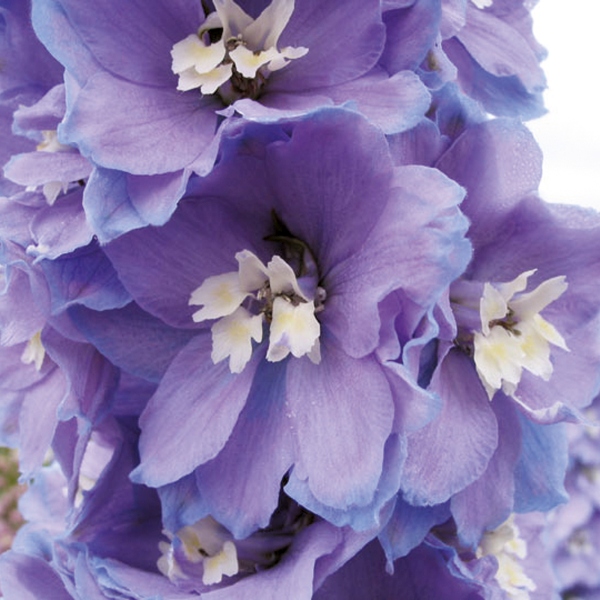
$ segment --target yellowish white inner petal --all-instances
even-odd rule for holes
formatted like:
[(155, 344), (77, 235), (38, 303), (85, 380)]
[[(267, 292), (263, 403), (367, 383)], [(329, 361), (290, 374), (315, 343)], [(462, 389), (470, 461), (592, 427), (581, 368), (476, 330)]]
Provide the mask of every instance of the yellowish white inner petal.
[(476, 553), (478, 558), (489, 555), (494, 555), (498, 562), (498, 569), (494, 577), (500, 586), (512, 600), (530, 600), (530, 592), (535, 591), (537, 587), (533, 580), (528, 577), (524, 569), (523, 561), (527, 556), (527, 545), (514, 521), (514, 516), (512, 515), (502, 525), (495, 530), (484, 533)]
[(208, 516), (191, 525), (183, 527), (174, 536), (168, 532), (164, 532), (172, 543), (160, 542), (159, 547), (162, 554), (158, 561), (157, 566), (161, 572), (172, 580), (186, 577), (175, 558), (173, 541), (176, 537), (181, 543), (185, 558), (192, 563), (202, 563), (203, 569), (203, 576), (202, 580), (205, 585), (213, 585), (221, 582), (223, 576), (232, 576), (237, 574), (239, 570), (236, 547), (230, 534), (216, 521), (212, 517)]
[(473, 337), (474, 357), (477, 371), (490, 399), (498, 389), (502, 389), (505, 393), (514, 397), (524, 369), (545, 380), (549, 380), (553, 372), (553, 366), (550, 357), (550, 343), (568, 351), (565, 341), (556, 328), (538, 313), (560, 297), (568, 287), (564, 277), (555, 277), (543, 282), (531, 292), (521, 293), (526, 288), (528, 278), (536, 272), (532, 270), (523, 273), (510, 282), (493, 285), (488, 283), (484, 285), (480, 306), (481, 332), (475, 332)]
[(267, 360), (274, 362), (282, 360), (290, 353), (296, 357), (300, 357), (311, 352), (319, 340), (320, 332), (320, 325), (314, 314), (314, 302), (303, 302), (296, 305), (281, 297), (277, 297), (273, 304), (273, 312), (267, 356)]
[(295, 273), (288, 263), (278, 256), (274, 256), (269, 262), (267, 266), (271, 291), (275, 295), (280, 294), (295, 295), (307, 301), (308, 300), (301, 290), (298, 283)]
[(275, 60), (279, 55), (278, 51), (273, 47), (263, 51), (258, 52), (254, 52), (242, 45), (240, 45), (228, 54), (233, 61), (238, 71), (246, 78), (253, 79), (256, 75), (259, 68), (273, 60)]
[(243, 33), (245, 39), (250, 47), (254, 49), (262, 48), (267, 49), (276, 46), (282, 33), (287, 25), (293, 13), (295, 6), (294, 0), (272, 0), (271, 4), (264, 9), (257, 19), (250, 23)]
[[(295, 272), (280, 256), (273, 256), (267, 266), (248, 249), (235, 254), (240, 270), (209, 277), (191, 294), (189, 304), (203, 306), (191, 316), (196, 323), (209, 319), (217, 319), (211, 329), (213, 343), (211, 357), (215, 364), (229, 357), (229, 369), (234, 373), (240, 373), (251, 359), (253, 342), (262, 342), (264, 324), (268, 323), (270, 328), (267, 360), (274, 362), (282, 360), (291, 353), (295, 357), (306, 356), (315, 363), (320, 362), (320, 324), (315, 315), (315, 301), (307, 298), (300, 288)], [(317, 295), (320, 311), (323, 306), (324, 290), (317, 288), (321, 293)]]
[(222, 550), (215, 555), (206, 557), (203, 562), (204, 571), (202, 580), (205, 585), (210, 585), (220, 583), (223, 576), (232, 576), (237, 574), (239, 569), (236, 547), (232, 541), (226, 541), (223, 546)]
[(191, 34), (174, 45), (171, 51), (172, 61), (172, 70), (177, 74), (182, 73), (191, 68), (195, 69), (198, 74), (207, 73), (214, 69), (222, 62), (226, 54), (225, 44), (221, 40), (217, 42), (207, 45), (195, 34)]
[(32, 338), (27, 343), (21, 356), (21, 361), (25, 364), (34, 364), (37, 371), (40, 371), (45, 357), (45, 349), (41, 340), (41, 330), (32, 336)]
[(241, 305), (232, 314), (222, 318), (214, 323), (211, 329), (213, 344), (211, 359), (215, 364), (229, 357), (229, 366), (232, 373), (240, 373), (249, 361), (252, 354), (252, 339), (258, 343), (262, 342), (263, 315), (253, 315)]
[(189, 305), (205, 305), (201, 309), (195, 312), (192, 317), (195, 322), (199, 322), (209, 319), (214, 319), (226, 316), (231, 314), (239, 307), (246, 297), (248, 293), (240, 289), (240, 284), (239, 277), (237, 272), (229, 272), (223, 274), (209, 277), (195, 290), (193, 291), (189, 300)]
[[(289, 61), (299, 58), (307, 53), (309, 49), (302, 47), (287, 47), (280, 53), (277, 48), (277, 43), (294, 10), (294, 0), (273, 0), (255, 20), (232, 0), (214, 0), (215, 12), (208, 15), (198, 33), (192, 34), (176, 43), (171, 50), (172, 64), (172, 71), (179, 76), (177, 89), (184, 91), (199, 88), (202, 94), (213, 94), (234, 75), (234, 65), (236, 73), (249, 80), (257, 79), (259, 70), (263, 69), (263, 75), (268, 77), (268, 72), (283, 68)], [(206, 43), (208, 32), (216, 29), (222, 29), (221, 39), (213, 43)]]

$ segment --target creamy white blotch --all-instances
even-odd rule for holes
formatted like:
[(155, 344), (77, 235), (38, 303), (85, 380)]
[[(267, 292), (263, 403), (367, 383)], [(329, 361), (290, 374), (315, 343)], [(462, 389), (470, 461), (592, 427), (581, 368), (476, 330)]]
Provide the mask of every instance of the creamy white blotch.
[(267, 270), (271, 292), (275, 295), (285, 295), (289, 297), (295, 296), (307, 302), (308, 299), (301, 290), (294, 272), (288, 263), (278, 256), (274, 256), (269, 262), (267, 266)]
[[(243, 250), (235, 255), (238, 265), (238, 272), (230, 272), (207, 278), (190, 296), (189, 304), (203, 306), (191, 316), (196, 323), (209, 319), (217, 319), (211, 328), (213, 345), (210, 359), (216, 364), (228, 357), (231, 373), (240, 373), (249, 361), (252, 354), (253, 342), (260, 343), (263, 338), (263, 327), (266, 322), (269, 326), (269, 346), (266, 358), (272, 362), (281, 361), (291, 353), (295, 357), (306, 356), (315, 363), (320, 363), (320, 324), (315, 316), (316, 310), (314, 300), (307, 297), (300, 287), (295, 272), (280, 256), (274, 256), (266, 265), (250, 250)], [(319, 310), (321, 310), (325, 291), (318, 287), (320, 301)]]
[(201, 322), (208, 319), (214, 319), (226, 316), (232, 314), (242, 303), (248, 294), (240, 288), (240, 278), (238, 272), (229, 272), (224, 274), (208, 277), (198, 288), (192, 292), (188, 304), (191, 305), (203, 305), (203, 308), (195, 312), (192, 317), (195, 322)]
[(45, 356), (45, 349), (41, 340), (41, 330), (32, 336), (32, 338), (27, 343), (21, 355), (21, 361), (25, 364), (34, 364), (37, 371), (41, 370)]
[(493, 0), (471, 0), (474, 5), (478, 8), (481, 9), (486, 8), (492, 6), (493, 2)]
[[(197, 34), (192, 34), (175, 44), (171, 50), (172, 71), (179, 76), (177, 89), (184, 91), (199, 88), (202, 94), (213, 94), (232, 77), (234, 67), (237, 72), (247, 79), (255, 79), (262, 68), (267, 69), (263, 76), (268, 76), (268, 72), (281, 69), (292, 60), (300, 58), (309, 51), (305, 47), (287, 47), (277, 50), (278, 39), (290, 20), (294, 10), (294, 0), (273, 0), (255, 20), (232, 0), (215, 0), (215, 13), (210, 14)], [(211, 43), (205, 43), (208, 30), (222, 28), (221, 40)]]
[(249, 361), (252, 354), (252, 339), (259, 344), (262, 340), (264, 315), (254, 315), (240, 305), (232, 314), (222, 318), (213, 324), (211, 329), (213, 345), (211, 356), (212, 361), (216, 364), (229, 357), (229, 368), (232, 373), (240, 373)]
[(279, 52), (274, 48), (259, 52), (254, 52), (242, 45), (231, 51), (229, 55), (235, 65), (237, 70), (245, 77), (249, 79), (255, 78), (258, 70), (263, 66), (279, 57)]
[(57, 130), (41, 130), (42, 140), (36, 147), (37, 152), (38, 151), (55, 153), (56, 152), (69, 152), (74, 151), (72, 147), (61, 143), (58, 139)]
[(515, 522), (512, 514), (502, 525), (493, 531), (485, 532), (476, 552), (478, 558), (492, 554), (498, 560), (498, 569), (494, 577), (500, 586), (507, 594), (509, 598), (516, 600), (530, 600), (530, 592), (535, 591), (537, 587), (533, 580), (528, 577), (524, 570), (523, 561), (527, 556), (527, 545), (524, 539), (520, 537), (520, 532)]
[(179, 76), (177, 90), (186, 91), (197, 88), (204, 94), (212, 94), (225, 82), (232, 76), (232, 65), (221, 65), (226, 55), (226, 49), (222, 40), (208, 45), (196, 34), (192, 34), (174, 45), (171, 51), (173, 72)]
[(314, 362), (320, 362), (320, 353), (312, 348), (319, 345), (320, 325), (314, 314), (315, 310), (313, 302), (303, 302), (296, 305), (281, 296), (274, 299), (267, 358), (270, 362), (277, 362), (287, 357), (290, 353), (297, 358), (306, 355)]
[(253, 253), (247, 250), (243, 250), (235, 255), (238, 265), (239, 281), (240, 288), (248, 292), (250, 292), (261, 289), (269, 279), (269, 272), (267, 266)]
[(553, 372), (553, 366), (550, 357), (550, 344), (568, 351), (565, 341), (556, 328), (542, 317), (539, 312), (560, 297), (566, 290), (568, 286), (563, 276), (553, 278), (545, 281), (529, 293), (521, 293), (527, 288), (527, 280), (536, 270), (523, 273), (510, 282), (499, 284), (485, 283), (480, 305), (481, 332), (474, 332), (474, 358), (477, 371), (490, 399), (497, 390), (501, 389), (507, 394), (514, 397), (524, 369), (545, 380), (549, 380)]
[(236, 547), (232, 537), (219, 523), (209, 516), (201, 519), (192, 525), (186, 526), (179, 530), (174, 537), (170, 532), (165, 532), (171, 543), (162, 542), (158, 545), (163, 555), (159, 558), (157, 565), (160, 571), (172, 580), (186, 577), (175, 557), (174, 544), (176, 540), (181, 543), (185, 559), (193, 564), (202, 563), (203, 571), (202, 582), (206, 585), (213, 585), (221, 582), (223, 576), (235, 576), (239, 570)]

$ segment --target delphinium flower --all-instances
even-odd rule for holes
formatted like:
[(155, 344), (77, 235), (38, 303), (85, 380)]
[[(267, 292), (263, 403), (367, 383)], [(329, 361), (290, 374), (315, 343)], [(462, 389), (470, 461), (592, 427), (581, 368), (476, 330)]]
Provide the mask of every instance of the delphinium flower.
[[(378, 521), (378, 509), (396, 492), (404, 458), (403, 443), (406, 432), (422, 426), (436, 412), (437, 400), (420, 389), (399, 365), (387, 365), (388, 348), (395, 349), (393, 324), (397, 317), (415, 323), (434, 306), (443, 290), (462, 270), (471, 253), (463, 234), (466, 223), (457, 208), (463, 190), (436, 171), (421, 167), (393, 168), (384, 136), (356, 113), (331, 108), (310, 117), (281, 125), (246, 125), (224, 142), (218, 164), (209, 177), (196, 181), (167, 225), (128, 232), (104, 248), (136, 304), (121, 311), (96, 312), (73, 308), (71, 315), (89, 341), (125, 370), (155, 378), (160, 386), (141, 418), (141, 466), (133, 473), (136, 481), (161, 488), (168, 528), (183, 526), (177, 513), (177, 497), (184, 493), (194, 499), (194, 520), (209, 513), (239, 537), (266, 524), (276, 505), (281, 480), (289, 472), (286, 492), (310, 510), (327, 516), (338, 524), (353, 523), (358, 527)], [(173, 356), (174, 341), (194, 334), (172, 359), (165, 373), (156, 356)], [(383, 301), (393, 291), (391, 304)]]
[(545, 523), (544, 515), (533, 513), (528, 515), (512, 515), (495, 529), (485, 533), (475, 548), (464, 547), (457, 536), (455, 524), (451, 521), (434, 528), (418, 546), (405, 556), (386, 563), (386, 556), (377, 542), (370, 543), (327, 579), (314, 596), (315, 600), (336, 599), (359, 600), (367, 597), (424, 599), (428, 598), (482, 600), (556, 600), (558, 596), (547, 550), (543, 536)]
[(295, 600), (309, 600), (325, 578), (365, 545), (375, 532), (356, 533), (349, 528), (338, 528), (316, 517), (282, 494), (279, 503), (267, 527), (244, 539), (236, 539), (212, 517), (206, 517), (174, 533), (163, 530), (159, 499), (156, 490), (130, 482), (129, 473), (138, 462), (137, 445), (138, 432), (130, 416), (123, 416), (105, 421), (94, 433), (86, 451), (87, 465), (81, 466), (87, 482), (80, 495), (80, 502), (75, 511), (65, 499), (63, 489), (67, 481), (56, 463), (45, 467), (21, 501), (21, 507), (29, 522), (19, 533), (12, 550), (0, 558), (0, 574), (7, 600), (27, 594), (34, 598), (101, 598), (124, 597), (148, 600), (155, 598), (189, 599), (194, 598), (218, 599), (287, 598)]
[(501, 119), (467, 125), (448, 151), (429, 128), (421, 130), (421, 145), (416, 135), (393, 141), (403, 161), (418, 153), (426, 165), (427, 158), (468, 190), (461, 209), (472, 222), (467, 237), (473, 242), (474, 254), (466, 273), (450, 286), (449, 305), (430, 316), (426, 324), (436, 330), (436, 338), (421, 349), (417, 343), (404, 347), (402, 362), (419, 373), (419, 383), (441, 397), (443, 404), (440, 414), (422, 429), (409, 435), (408, 453), (395, 512), (381, 539), (390, 557), (404, 556), (434, 526), (453, 516), (462, 545), (476, 547), (484, 532), (496, 528), (513, 512), (545, 511), (567, 499), (563, 483), (567, 454), (565, 430), (559, 421), (579, 419), (579, 413), (595, 396), (599, 387), (598, 305), (593, 283), (600, 265), (599, 220), (595, 212), (546, 205), (535, 196), (541, 170), (541, 154), (531, 135), (518, 122)]
[[(150, 186), (146, 178), (120, 172), (121, 192), (118, 196), (114, 189), (110, 195), (104, 187), (95, 195), (96, 181), (101, 175), (72, 145), (59, 140), (57, 129), (65, 114), (66, 106), (64, 70), (35, 36), (31, 26), (30, 3), (25, 1), (20, 3), (7, 3), (3, 10), (6, 26), (0, 32), (3, 64), (7, 65), (0, 78), (3, 89), (0, 99), (2, 114), (3, 142), (0, 157), (3, 167), (0, 189), (6, 196), (0, 199), (0, 220), (4, 226), (3, 235), (14, 236), (14, 222), (28, 221), (34, 240), (29, 250), (37, 256), (53, 257), (88, 243), (94, 233), (102, 240), (134, 227), (138, 227), (162, 218), (160, 214), (167, 197), (180, 194), (181, 184), (154, 177)], [(90, 178), (92, 185), (86, 186)]]
[[(412, 70), (388, 71), (379, 64), (386, 36), (378, 0), (339, 2), (279, 0), (259, 2), (225, 0), (211, 4), (193, 0), (168, 1), (157, 0), (141, 5), (129, 3), (125, 8), (112, 0), (88, 5), (70, 0), (34, 0), (32, 21), (41, 40), (66, 69), (68, 110), (59, 130), (60, 142), (74, 145), (98, 167), (86, 190), (86, 201), (102, 240), (107, 240), (141, 223), (160, 225), (170, 217), (191, 173), (210, 171), (217, 148), (219, 133), (233, 114), (268, 121), (285, 116), (303, 114), (322, 106), (348, 103), (365, 114), (389, 133), (409, 128), (425, 114), (429, 104), (429, 93)], [(150, 202), (144, 197), (150, 194), (156, 201)], [(162, 190), (160, 201), (156, 189)]]
[(34, 476), (41, 466), (51, 446), (57, 454), (67, 450), (62, 445), (65, 430), (75, 426), (81, 437), (78, 447), (67, 451), (80, 452), (89, 434), (89, 427), (108, 410), (118, 374), (113, 366), (79, 334), (66, 317), (68, 307), (78, 303), (99, 309), (124, 305), (131, 300), (118, 280), (112, 267), (96, 243), (52, 259), (32, 256), (26, 252), (32, 242), (28, 221), (14, 221), (9, 237), (3, 237), (0, 270), (1, 291), (0, 296), (0, 444), (19, 449), (20, 469), (24, 481)]
[[(28, 522), (0, 562), (0, 577), (7, 598), (65, 598), (316, 598), (412, 597), (548, 599), (555, 585), (541, 536), (545, 512), (566, 499), (567, 440), (563, 420), (578, 420), (600, 388), (597, 281), (600, 267), (599, 217), (596, 213), (549, 207), (537, 198), (541, 152), (520, 122), (487, 114), (528, 118), (541, 113), (542, 51), (531, 34), (530, 3), (523, 0), (151, 0), (136, 2), (62, 0), (0, 1), (0, 130), (4, 135), (0, 208), (0, 444), (19, 447), (21, 478), (32, 485), (19, 505)], [(564, 588), (598, 583), (563, 577)]]
[(569, 501), (550, 513), (548, 530), (549, 540), (549, 551), (558, 580), (558, 586), (565, 598), (596, 598), (600, 592), (600, 434), (599, 429), (600, 401), (597, 397), (593, 404), (585, 411), (586, 423), (573, 425), (569, 428), (570, 440), (570, 460), (566, 483), (566, 488), (569, 494)]

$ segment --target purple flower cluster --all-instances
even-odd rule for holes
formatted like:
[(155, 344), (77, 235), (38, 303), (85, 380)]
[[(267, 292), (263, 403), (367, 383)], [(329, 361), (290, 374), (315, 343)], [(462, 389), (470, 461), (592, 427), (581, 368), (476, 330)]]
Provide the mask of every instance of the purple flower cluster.
[[(536, 194), (541, 175), (541, 152), (522, 121), (542, 114), (543, 52), (531, 33), (530, 1), (514, 0), (0, 0), (0, 118), (3, 170), (0, 185), (0, 445), (18, 448), (21, 480), (29, 486), (19, 505), (26, 522), (0, 561), (0, 580), (5, 599), (264, 599), (314, 600), (379, 598), (547, 600), (565, 590), (600, 584), (575, 573), (576, 550), (586, 558), (576, 569), (598, 571), (600, 504), (584, 484), (597, 471), (599, 446), (591, 440), (566, 485), (570, 427), (592, 427), (591, 404), (600, 391), (600, 215), (578, 208), (546, 205)], [(572, 491), (588, 493), (586, 514), (551, 513)]]

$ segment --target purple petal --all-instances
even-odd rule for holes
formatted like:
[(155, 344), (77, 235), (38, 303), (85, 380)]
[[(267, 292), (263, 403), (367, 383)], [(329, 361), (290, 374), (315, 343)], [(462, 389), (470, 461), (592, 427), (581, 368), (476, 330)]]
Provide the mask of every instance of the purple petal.
[[(89, 55), (108, 71), (120, 77), (133, 81), (150, 83), (157, 85), (173, 80), (176, 86), (175, 78), (171, 71), (171, 60), (170, 51), (173, 45), (197, 29), (201, 22), (199, 5), (193, 0), (150, 0), (146, 2), (133, 1), (123, 5), (110, 0), (100, 0), (92, 6), (71, 0), (42, 0), (35, 3), (37, 9), (34, 18), (38, 35), (69, 70), (81, 77), (83, 66), (90, 61)], [(70, 53), (69, 48), (73, 46), (64, 42), (69, 38), (76, 42), (77, 52)]]
[(429, 507), (418, 507), (408, 504), (398, 497), (394, 509), (393, 515), (379, 535), (379, 540), (385, 552), (389, 565), (398, 558), (406, 555), (423, 541), (433, 526), (445, 522), (450, 516), (448, 504), (441, 504)]
[(443, 42), (443, 52), (435, 59), (442, 63), (442, 76), (447, 71), (449, 75), (456, 79), (462, 91), (480, 103), (488, 112), (505, 117), (515, 117), (521, 119), (529, 119), (543, 115), (547, 111), (544, 107), (542, 90), (528, 91), (517, 75), (501, 76), (493, 75), (480, 66), (477, 62), (459, 41), (454, 38)]
[(49, 54), (37, 38), (32, 28), (29, 15), (30, 7), (30, 2), (2, 2), (2, 40), (0, 48), (0, 62), (3, 66), (0, 75), (0, 89), (8, 96), (14, 94), (15, 90), (32, 92), (38, 98), (49, 89), (61, 81), (63, 69)]
[(257, 364), (262, 358), (258, 352), (240, 375), (231, 374), (226, 360), (216, 365), (211, 360), (212, 339), (209, 333), (201, 333), (192, 339), (174, 360), (165, 374), (157, 390), (140, 419), (142, 434), (140, 440), (141, 463), (132, 476), (135, 481), (156, 487), (175, 481), (189, 473), (199, 465), (215, 457), (222, 449), (230, 435), (249, 394)]
[(326, 523), (320, 522), (306, 528), (295, 537), (293, 544), (284, 555), (279, 563), (272, 568), (264, 570), (242, 579), (231, 586), (202, 594), (206, 600), (255, 600), (259, 598), (263, 600), (310, 600), (313, 596), (313, 591), (315, 566), (321, 557), (329, 555), (341, 542), (340, 531)]
[[(36, 294), (32, 291), (32, 287), (37, 292), (35, 288), (35, 274), (18, 268), (10, 270), (6, 288), (0, 296), (0, 342), (5, 345), (28, 341), (45, 326), (47, 315), (47, 300), (42, 293)], [(41, 305), (37, 305), (39, 300)]]
[(56, 130), (66, 111), (65, 88), (64, 84), (60, 83), (52, 88), (37, 102), (30, 106), (21, 105), (14, 113), (14, 131), (23, 135), (27, 135), (34, 131), (37, 133), (44, 130)]
[(15, 155), (5, 166), (5, 176), (15, 182), (25, 186), (38, 186), (52, 181), (71, 182), (86, 178), (90, 173), (92, 168), (89, 162), (76, 152), (38, 152)]
[(529, 92), (545, 88), (545, 79), (543, 71), (539, 64), (539, 59), (530, 46), (528, 42), (516, 28), (487, 11), (477, 9), (473, 4), (467, 2), (467, 24), (456, 36), (479, 64), (487, 71), (496, 76), (517, 75)]
[(317, 93), (332, 98), (335, 104), (350, 103), (350, 107), (355, 103), (359, 111), (388, 135), (413, 128), (423, 117), (430, 106), (431, 98), (427, 90), (419, 78), (412, 71), (402, 71), (390, 76), (382, 70), (374, 70), (364, 76), (349, 82), (325, 89), (314, 90)]
[(513, 508), (515, 487), (514, 478), (514, 470), (520, 454), (521, 442), (521, 430), (514, 408), (508, 398), (498, 394), (493, 398), (492, 407), (498, 421), (498, 446), (485, 471), (479, 479), (453, 496), (451, 500), (451, 509), (462, 542), (467, 546), (476, 547), (484, 531), (494, 529), (507, 519)]
[(398, 560), (394, 564), (393, 575), (385, 571), (385, 557), (381, 548), (376, 540), (368, 545), (343, 567), (327, 579), (314, 596), (314, 600), (362, 600), (366, 598), (393, 598), (451, 600), (480, 598), (478, 591), (483, 593), (483, 587), (452, 574), (448, 564), (448, 553), (443, 552), (425, 543), (414, 549), (409, 555)]
[(380, 327), (378, 304), (384, 297), (395, 289), (402, 288), (409, 298), (425, 307), (432, 304), (451, 280), (461, 273), (470, 258), (470, 246), (463, 237), (467, 222), (455, 207), (464, 194), (458, 186), (435, 170), (415, 166), (398, 168), (396, 177), (397, 185), (378, 222), (359, 251), (343, 262), (338, 262), (326, 276), (323, 284), (328, 294), (321, 321), (351, 356), (360, 356), (374, 350), (378, 344)]
[(286, 363), (269, 363), (263, 360), (257, 367), (247, 401), (225, 446), (214, 459), (196, 469), (196, 481), (206, 512), (228, 528), (236, 538), (243, 538), (261, 527), (266, 527), (278, 503), (282, 479), (294, 461), (294, 444), (291, 429), (291, 420), (284, 403)]
[(100, 72), (91, 77), (78, 94), (59, 131), (63, 139), (69, 143), (77, 145), (83, 155), (105, 168), (121, 170), (138, 175), (149, 175), (178, 171), (192, 163), (209, 145), (216, 131), (217, 117), (214, 111), (222, 106), (211, 98), (200, 98), (194, 94), (183, 94), (174, 88), (148, 87), (128, 82), (106, 73)]
[(435, 0), (418, 0), (409, 7), (404, 9), (384, 12), (384, 22), (386, 26), (386, 45), (380, 63), (388, 72), (394, 73), (404, 70), (415, 71), (425, 58), (426, 54), (434, 44), (439, 31), (441, 16), (441, 4)]
[[(324, 109), (310, 118), (299, 122), (294, 129), (291, 140), (285, 144), (269, 145), (267, 157), (268, 174), (278, 201), (279, 216), (292, 232), (311, 248), (321, 268), (321, 276), (325, 278), (332, 267), (356, 252), (377, 222), (388, 198), (391, 169), (391, 160), (384, 136), (359, 115), (345, 111)], [(365, 198), (376, 198), (378, 202), (366, 202)], [(360, 145), (355, 144), (358, 137), (361, 141)]]
[(469, 237), (475, 246), (486, 244), (499, 216), (509, 210), (524, 197), (538, 189), (541, 176), (542, 154), (532, 135), (520, 122), (503, 119), (497, 119), (469, 127), (459, 138), (437, 164), (438, 168), (467, 189), (468, 194), (460, 209), (470, 218), (473, 225), (469, 233)]
[(74, 306), (68, 312), (78, 328), (95, 347), (115, 365), (137, 376), (156, 382), (160, 381), (170, 363), (184, 346), (189, 342), (194, 332), (186, 329), (182, 330), (171, 327), (140, 309), (132, 302), (123, 308), (98, 312), (79, 306)]
[(308, 48), (309, 52), (301, 58), (293, 61), (285, 68), (273, 74), (267, 84), (269, 90), (278, 92), (291, 91), (300, 91), (340, 84), (357, 78), (369, 71), (376, 63), (382, 51), (385, 37), (385, 29), (382, 22), (379, 7), (379, 0), (347, 0), (343, 3), (333, 0), (306, 0), (295, 4), (295, 10), (279, 41), (280, 47), (290, 46), (303, 46)]
[(6, 598), (18, 598), (22, 600), (34, 600), (38, 598), (51, 598), (55, 600), (72, 600), (72, 596), (67, 592), (58, 575), (46, 561), (34, 556), (30, 556), (13, 551), (3, 555), (0, 560), (0, 571), (2, 583), (2, 590)]
[(31, 230), (36, 246), (27, 250), (33, 254), (44, 258), (53, 259), (88, 245), (91, 241), (93, 235), (82, 208), (82, 192), (79, 188), (58, 199), (53, 206), (47, 206), (39, 210), (31, 222)]
[(134, 175), (122, 172), (97, 168), (87, 182), (84, 197), (84, 207), (90, 223), (101, 242), (105, 243), (128, 231), (148, 225), (163, 225), (176, 209), (178, 200), (183, 196), (189, 174), (185, 171), (179, 171), (152, 176)]
[(485, 470), (498, 444), (497, 422), (471, 359), (456, 350), (451, 350), (437, 369), (430, 387), (431, 391), (438, 393), (445, 403), (439, 416), (427, 426), (409, 436), (408, 458), (405, 464), (402, 487), (406, 500), (412, 504), (423, 505), (439, 504), (477, 479)]
[(19, 448), (20, 468), (24, 478), (32, 475), (41, 467), (53, 437), (58, 420), (58, 408), (67, 393), (67, 383), (63, 374), (59, 369), (53, 369), (42, 381), (28, 390), (24, 397), (19, 419), (20, 441)]
[(290, 472), (284, 491), (306, 509), (339, 527), (350, 526), (354, 531), (379, 530), (382, 522), (385, 522), (392, 508), (392, 501), (400, 486), (402, 470), (402, 466), (406, 456), (406, 441), (403, 436), (391, 435), (385, 444), (382, 474), (372, 501), (364, 505), (339, 508), (335, 508), (320, 501), (316, 498), (304, 480), (299, 479), (293, 470)]
[(128, 293), (123, 287), (117, 276), (116, 272), (103, 252), (95, 243), (84, 248), (80, 248), (69, 254), (59, 257), (54, 260), (42, 260), (40, 265), (46, 277), (50, 289), (52, 309), (54, 314), (58, 313), (75, 304), (81, 304), (90, 308), (101, 310), (121, 307), (128, 303), (131, 299)]
[(390, 388), (380, 365), (371, 356), (355, 360), (328, 344), (322, 348), (322, 359), (320, 365), (315, 365), (305, 358), (288, 362), (287, 402), (295, 424), (299, 456), (294, 469), (295, 476), (306, 481), (315, 498), (325, 504), (340, 508), (366, 504), (371, 501), (381, 478), (385, 443), (391, 432), (393, 417), (393, 403)]
[(564, 487), (564, 480), (568, 459), (566, 431), (562, 424), (546, 425), (540, 425), (531, 422), (519, 414), (518, 415), (522, 430), (522, 448), (520, 457), (515, 469), (515, 512), (546, 511), (567, 500), (568, 496)]

